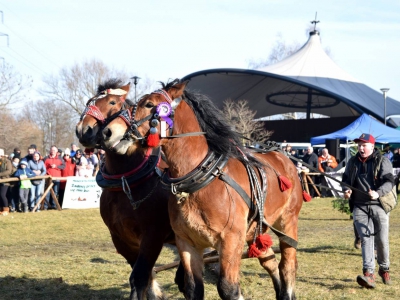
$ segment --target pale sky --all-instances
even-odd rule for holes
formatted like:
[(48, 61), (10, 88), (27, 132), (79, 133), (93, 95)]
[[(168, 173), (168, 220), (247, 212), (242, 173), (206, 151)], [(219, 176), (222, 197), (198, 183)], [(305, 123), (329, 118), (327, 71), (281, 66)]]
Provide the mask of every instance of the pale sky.
[[(388, 96), (400, 101), (400, 0), (337, 0), (333, 1), (317, 0), (284, 0), (212, 1), (150, 0), (146, 1), (128, 0), (98, 1), (90, 0), (0, 0), (3, 22), (0, 26), (0, 32), (9, 36), (9, 47), (6, 36), (0, 36), (0, 55), (21, 73), (31, 75), (37, 88), (44, 75), (57, 74), (60, 69), (93, 57), (102, 60), (106, 65), (124, 69), (132, 76), (147, 77), (155, 81), (166, 81), (170, 78), (180, 78), (193, 72), (214, 68), (247, 68), (249, 60), (267, 58), (279, 32), (287, 44), (298, 43), (303, 44), (308, 40), (305, 31), (317, 11), (323, 48), (330, 48), (332, 58), (342, 69), (361, 82), (378, 91), (384, 87), (390, 88)], [(31, 99), (38, 97), (33, 93)]]

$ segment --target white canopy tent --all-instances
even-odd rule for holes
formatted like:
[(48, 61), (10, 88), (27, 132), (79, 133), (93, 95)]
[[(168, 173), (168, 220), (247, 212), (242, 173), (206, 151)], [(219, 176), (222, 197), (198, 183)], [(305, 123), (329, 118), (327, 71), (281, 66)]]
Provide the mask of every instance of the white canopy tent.
[[(239, 100), (243, 99), (248, 100), (250, 108), (256, 112), (256, 118), (264, 117), (291, 112), (304, 112), (309, 119), (312, 113), (322, 114), (331, 117), (356, 117), (366, 113), (381, 121), (384, 119), (384, 99), (382, 93), (378, 92), (359, 82), (336, 65), (322, 48), (318, 31), (313, 31), (304, 46), (291, 56), (276, 64), (268, 66), (259, 70), (241, 69), (213, 69), (196, 72), (185, 76), (182, 80), (190, 80), (188, 87), (210, 96), (213, 101), (221, 108), (225, 99)], [(400, 102), (388, 97), (386, 101), (387, 110), (387, 117), (400, 115)]]

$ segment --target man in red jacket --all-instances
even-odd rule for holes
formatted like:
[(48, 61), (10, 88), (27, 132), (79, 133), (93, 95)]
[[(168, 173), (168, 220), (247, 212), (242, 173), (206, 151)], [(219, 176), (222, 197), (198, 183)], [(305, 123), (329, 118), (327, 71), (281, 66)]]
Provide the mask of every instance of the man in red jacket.
[[(53, 145), (50, 149), (50, 154), (44, 158), (44, 162), (46, 167), (47, 173), (49, 175), (53, 177), (62, 177), (62, 171), (65, 167), (65, 162), (62, 157), (61, 157), (57, 155), (58, 149), (57, 147)], [(56, 206), (53, 200), (50, 196), (50, 192), (46, 196), (47, 203), (45, 203), (45, 211), (47, 208), (47, 204), (48, 202), (50, 206), (49, 209), (56, 209)], [(58, 180), (53, 180), (54, 185), (52, 187), (55, 194), (58, 198), (58, 194), (60, 185), (60, 181)]]

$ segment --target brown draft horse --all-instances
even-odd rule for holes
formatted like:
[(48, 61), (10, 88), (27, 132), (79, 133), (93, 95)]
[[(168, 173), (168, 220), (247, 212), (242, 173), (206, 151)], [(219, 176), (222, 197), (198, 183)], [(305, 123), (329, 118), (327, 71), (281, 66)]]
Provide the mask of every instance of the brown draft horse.
[[(187, 299), (203, 299), (205, 294), (202, 276), (203, 265), (202, 252), (207, 247), (213, 247), (218, 250), (220, 257), (220, 273), (217, 287), (221, 299), (243, 299), (239, 285), (239, 273), (242, 250), (246, 240), (249, 245), (255, 240), (256, 230), (264, 232), (269, 228), (283, 234), (280, 238), (281, 261), (278, 263), (271, 248), (263, 249), (258, 256), (259, 262), (269, 273), (273, 281), (277, 299), (295, 299), (295, 281), (297, 265), (296, 256), (298, 217), (303, 202), (301, 185), (294, 164), (282, 153), (272, 151), (265, 154), (249, 153), (244, 157), (246, 150), (241, 147), (238, 136), (225, 122), (221, 113), (206, 96), (185, 91), (186, 83), (175, 81), (141, 99), (132, 111), (131, 128), (122, 120), (116, 119), (109, 123), (103, 130), (104, 144), (109, 147), (115, 144), (128, 135), (132, 141), (128, 151), (142, 152), (151, 144), (157, 143), (157, 136), (161, 136), (161, 145), (169, 167), (167, 175), (172, 183), (181, 178), (195, 177), (194, 170), (205, 169), (204, 161), (208, 161), (209, 153), (228, 158), (227, 163), (214, 173), (215, 177), (229, 176), (240, 187), (236, 188), (222, 180), (213, 180), (198, 190), (191, 191), (191, 186), (187, 184), (187, 193), (174, 190), (180, 183), (172, 184), (172, 192), (177, 195), (170, 197), (168, 207), (171, 222), (184, 271), (185, 283), (183, 291)], [(260, 211), (264, 225), (258, 226), (257, 218), (252, 217), (255, 213), (245, 201), (240, 189), (255, 200), (253, 185), (248, 174), (246, 165), (253, 169), (260, 165), (264, 171), (264, 197)], [(290, 180), (291, 187), (283, 192), (280, 187), (277, 173)], [(172, 114), (163, 114), (169, 109), (173, 110)], [(289, 239), (296, 243), (288, 243)]]
[[(174, 243), (173, 232), (170, 225), (167, 208), (169, 195), (168, 190), (163, 190), (158, 177), (153, 170), (144, 174), (144, 178), (135, 178), (135, 182), (128, 182), (144, 168), (138, 169), (147, 155), (145, 149), (134, 152), (126, 152), (126, 142), (122, 142), (114, 147), (106, 148), (106, 159), (103, 168), (98, 174), (97, 181), (109, 186), (103, 189), (100, 201), (100, 212), (103, 220), (110, 232), (112, 240), (117, 250), (128, 262), (132, 267), (132, 272), (130, 278), (131, 292), (130, 299), (165, 299), (156, 282), (152, 278), (152, 270), (162, 248), (165, 242)], [(119, 118), (122, 108), (129, 100), (124, 98), (129, 91), (129, 85), (122, 86), (120, 80), (112, 79), (98, 87), (98, 94), (89, 101), (86, 109), (76, 127), (76, 134), (81, 144), (87, 147), (94, 147), (99, 146), (99, 141), (102, 125), (114, 118)], [(133, 201), (145, 200), (134, 210), (127, 195), (121, 188), (121, 178), (124, 174), (129, 186)], [(179, 286), (179, 276), (178, 272), (176, 280)], [(183, 282), (183, 272), (181, 276)]]

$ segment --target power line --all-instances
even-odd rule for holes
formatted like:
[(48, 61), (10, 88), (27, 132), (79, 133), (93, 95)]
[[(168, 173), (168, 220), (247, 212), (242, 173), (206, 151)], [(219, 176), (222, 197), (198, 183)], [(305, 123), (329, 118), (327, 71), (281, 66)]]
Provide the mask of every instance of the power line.
[(45, 59), (51, 63), (58, 68), (60, 68), (61, 67), (47, 57), (41, 52), (34, 47), (26, 41), (18, 34), (9, 27), (7, 25), (3, 25), (7, 28), (14, 34), (22, 41), (27, 45), (33, 49), (37, 53)]
[[(48, 57), (50, 56), (45, 54), (44, 51), (39, 50), (30, 43), (27, 42), (23, 37), (8, 26), (4, 24), (5, 27), (9, 30), (23, 42), (27, 45), (42, 57), (53, 65), (58, 68), (60, 68), (60, 66), (55, 62)], [(18, 21), (25, 24), (28, 28), (32, 29), (34, 27), (27, 23), (26, 23), (24, 19), (21, 18), (15, 13), (6, 6), (7, 5), (2, 4), (11, 14), (15, 16)], [(49, 39), (46, 35), (42, 34), (39, 34), (44, 37), (53, 44), (59, 48), (61, 48), (60, 46), (54, 43), (54, 41)]]
[[(27, 62), (26, 64), (25, 62), (18, 58), (14, 55), (13, 54), (8, 52), (7, 54), (13, 58), (14, 59), (18, 61), (33, 71), (40, 74), (41, 75), (46, 75), (48, 74), (37, 66), (32, 63), (19, 54), (14, 50), (11, 48), (4, 48), (6, 49), (10, 49), (14, 53), (19, 56)], [(27, 63), (29, 63), (31, 65), (30, 67)]]

